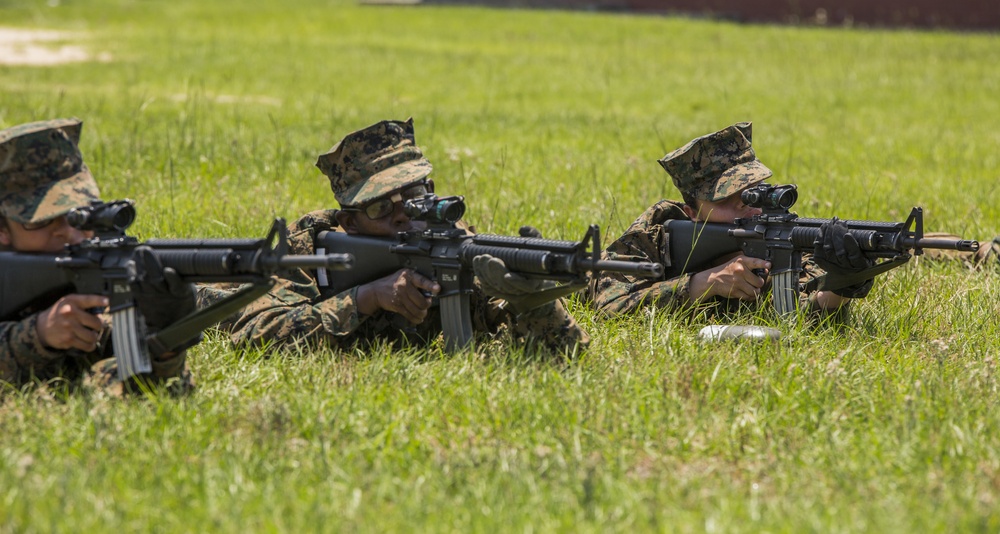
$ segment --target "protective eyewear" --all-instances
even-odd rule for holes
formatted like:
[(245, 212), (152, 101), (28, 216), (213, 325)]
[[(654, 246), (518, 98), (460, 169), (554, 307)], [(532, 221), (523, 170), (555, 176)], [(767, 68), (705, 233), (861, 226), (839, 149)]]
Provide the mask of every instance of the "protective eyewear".
[(422, 197), (432, 190), (426, 182), (411, 186), (403, 190), (399, 190), (363, 205), (354, 207), (343, 207), (343, 211), (348, 211), (363, 212), (370, 220), (375, 220), (383, 218), (393, 213), (394, 209), (395, 203)]
[(23, 223), (18, 223), (27, 231), (33, 231), (40, 230), (47, 227), (51, 225), (58, 220), (64, 216), (58, 216), (35, 222)]

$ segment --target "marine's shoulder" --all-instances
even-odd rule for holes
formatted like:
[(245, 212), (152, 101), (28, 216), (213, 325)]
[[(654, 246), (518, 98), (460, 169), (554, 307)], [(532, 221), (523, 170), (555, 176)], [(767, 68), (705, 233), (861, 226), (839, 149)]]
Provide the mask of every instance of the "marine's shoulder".
[(289, 233), (293, 234), (304, 231), (315, 232), (337, 229), (336, 213), (339, 211), (335, 209), (322, 209), (309, 212), (301, 216), (289, 225)]
[(660, 225), (664, 222), (670, 220), (686, 219), (688, 218), (683, 209), (684, 203), (670, 200), (661, 200), (645, 210), (634, 222), (632, 227), (647, 227), (656, 225)]

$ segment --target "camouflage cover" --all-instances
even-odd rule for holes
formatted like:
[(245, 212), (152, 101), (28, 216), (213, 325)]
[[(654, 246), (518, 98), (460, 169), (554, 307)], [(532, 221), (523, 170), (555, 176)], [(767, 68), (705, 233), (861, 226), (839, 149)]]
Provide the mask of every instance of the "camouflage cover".
[[(275, 342), (282, 344), (317, 343), (339, 348), (378, 343), (405, 344), (426, 344), (441, 335), (441, 323), (438, 308), (432, 308), (426, 319), (420, 325), (411, 325), (395, 313), (380, 311), (370, 316), (359, 316), (356, 303), (357, 287), (334, 295), (324, 293), (318, 284), (314, 272), (297, 270), (280, 279), (269, 293), (246, 307), (231, 322), (231, 339), (236, 344)], [(557, 353), (589, 345), (589, 336), (566, 310), (561, 301), (517, 317), (505, 309), (503, 301), (487, 297), (478, 289), (472, 296), (472, 322), (476, 332), (496, 335), (505, 334), (529, 344), (540, 343), (544, 348)], [(335, 210), (319, 210), (305, 215), (289, 227), (291, 254), (314, 254), (316, 235), (325, 230), (336, 230)], [(199, 290), (199, 307), (204, 307), (229, 293), (225, 288)]]
[(430, 174), (432, 167), (415, 143), (413, 123), (411, 118), (406, 121), (385, 120), (349, 134), (327, 152), (319, 156), (316, 166), (328, 177), (336, 199), (342, 207), (361, 205), (411, 184), (422, 180)]
[(721, 200), (747, 187), (765, 180), (774, 174), (757, 159), (751, 145), (752, 123), (741, 122), (714, 133), (697, 138), (666, 155), (658, 161), (671, 177), (674, 184), (682, 193), (687, 193), (699, 200), (714, 201)]
[(96, 182), (85, 164), (78, 148), (82, 122), (76, 119), (57, 119), (24, 124), (0, 131), (0, 211), (5, 217), (21, 223), (35, 223), (56, 217), (99, 198), (99, 192)]

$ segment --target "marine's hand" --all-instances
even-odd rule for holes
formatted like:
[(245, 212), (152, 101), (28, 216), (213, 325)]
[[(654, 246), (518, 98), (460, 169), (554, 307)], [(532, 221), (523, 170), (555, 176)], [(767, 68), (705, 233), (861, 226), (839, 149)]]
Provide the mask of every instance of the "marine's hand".
[(819, 236), (814, 246), (814, 258), (820, 266), (829, 272), (848, 273), (860, 272), (873, 264), (863, 253), (855, 237), (849, 233), (846, 223), (834, 217), (820, 226)]
[(193, 311), (196, 306), (194, 285), (183, 281), (176, 271), (168, 267), (164, 267), (149, 247), (141, 246), (136, 249), (133, 259), (132, 285), (137, 305), (149, 326), (158, 329), (169, 326)]
[(410, 269), (402, 269), (392, 274), (359, 287), (358, 292), (358, 311), (364, 315), (370, 315), (380, 309), (399, 314), (413, 324), (419, 324), (425, 319), (432, 302), (431, 295), (437, 294), (440, 290), (440, 285), (434, 281)]
[(77, 349), (87, 353), (95, 350), (104, 326), (100, 318), (88, 310), (106, 308), (109, 303), (106, 297), (98, 295), (88, 295), (74, 294), (63, 297), (50, 307), (39, 314), (36, 324), (37, 333), (42, 344), (49, 348), (61, 350)]
[(545, 281), (529, 279), (510, 271), (502, 260), (487, 254), (483, 254), (473, 258), (473, 271), (484, 291), (488, 295), (504, 299), (509, 301), (513, 298), (537, 292), (545, 288)]
[(536, 228), (532, 226), (528, 225), (524, 225), (519, 228), (519, 233), (520, 237), (535, 238), (541, 238), (543, 237), (540, 231)]
[(693, 300), (700, 301), (713, 296), (718, 296), (743, 300), (755, 300), (760, 297), (761, 289), (765, 283), (765, 279), (753, 271), (763, 269), (765, 276), (772, 266), (767, 260), (740, 255), (719, 266), (692, 275), (690, 285), (690, 295)]
[[(835, 217), (821, 225), (818, 239), (815, 243), (813, 259), (818, 265), (831, 274), (853, 274), (864, 270), (872, 266), (872, 261), (864, 255), (855, 237), (849, 233), (846, 224)], [(859, 283), (833, 291), (838, 295), (848, 298), (863, 298), (869, 293), (873, 284), (873, 280), (869, 279)]]

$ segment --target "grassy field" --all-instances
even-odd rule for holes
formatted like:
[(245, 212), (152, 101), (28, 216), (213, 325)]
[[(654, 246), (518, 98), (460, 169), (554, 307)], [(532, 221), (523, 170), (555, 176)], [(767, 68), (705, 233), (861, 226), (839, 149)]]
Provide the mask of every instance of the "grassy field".
[[(883, 276), (843, 330), (787, 327), (778, 345), (701, 344), (696, 335), (705, 322), (656, 311), (604, 322), (579, 299), (570, 304), (594, 339), (591, 351), (569, 362), (552, 362), (497, 342), (460, 357), (429, 350), (352, 353), (234, 350), (217, 331), (189, 354), (200, 388), (188, 398), (126, 402), (40, 390), (6, 394), (0, 404), (0, 532), (81, 531), (625, 531), (713, 532), (996, 531), (1000, 528), (999, 269), (973, 273), (960, 266), (923, 263)], [(592, 222), (614, 237), (653, 201), (679, 196), (655, 160), (692, 138), (742, 120), (753, 120), (757, 156), (776, 172), (775, 181), (799, 184), (799, 214), (894, 220), (923, 205), (926, 227), (983, 239), (1000, 233), (1000, 35), (772, 27), (655, 17), (463, 8), (357, 6), (347, 2), (264, 2), (0, 0), (0, 27), (69, 31), (61, 45), (78, 45), (102, 60), (42, 67), (0, 65), (0, 127), (52, 117), (77, 116), (85, 121), (82, 149), (107, 198), (136, 198), (139, 237), (261, 236), (274, 216), (289, 217), (334, 204), (328, 184), (312, 163), (344, 134), (382, 119), (414, 117), (418, 142), (434, 164), (439, 193), (467, 195), (469, 219), (483, 231), (510, 233), (529, 222), (553, 238), (577, 239)]]

